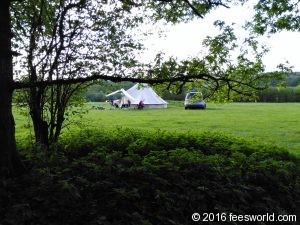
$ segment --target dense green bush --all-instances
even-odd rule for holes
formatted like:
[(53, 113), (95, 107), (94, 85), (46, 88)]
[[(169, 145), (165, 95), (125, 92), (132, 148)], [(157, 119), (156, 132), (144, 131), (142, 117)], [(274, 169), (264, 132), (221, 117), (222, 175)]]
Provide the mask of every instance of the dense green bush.
[[(191, 220), (192, 213), (233, 213), (239, 215), (251, 214), (258, 215), (269, 213), (299, 215), (300, 201), (300, 159), (277, 147), (256, 143), (218, 133), (187, 134), (163, 132), (165, 131), (148, 132), (126, 129), (115, 129), (103, 131), (86, 130), (64, 137), (63, 141), (53, 149), (53, 154), (28, 151), (23, 150), (30, 162), (32, 168), (30, 173), (22, 178), (0, 181), (0, 224), (6, 225), (15, 224), (73, 224), (139, 225), (180, 224), (197, 224)], [(228, 220), (221, 223), (216, 221), (206, 222), (204, 224), (237, 224)], [(285, 222), (281, 224), (297, 224), (290, 222)], [(248, 224), (265, 224), (253, 222)]]

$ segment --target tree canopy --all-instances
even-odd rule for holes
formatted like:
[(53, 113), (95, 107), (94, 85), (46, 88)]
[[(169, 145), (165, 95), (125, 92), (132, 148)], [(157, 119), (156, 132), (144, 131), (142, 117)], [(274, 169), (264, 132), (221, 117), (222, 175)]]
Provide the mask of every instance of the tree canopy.
[[(207, 37), (202, 44), (207, 53), (199, 58), (179, 62), (174, 59), (164, 58), (158, 54), (154, 65), (146, 65), (139, 62), (137, 52), (142, 50), (142, 43), (136, 39), (136, 28), (148, 22), (155, 22), (161, 20), (172, 23), (186, 22), (196, 17), (204, 18), (206, 14), (219, 7), (229, 8), (235, 4), (243, 4), (245, 1), (164, 1), (109, 1), (105, 2), (96, 0), (66, 1), (29, 1), (13, 2), (11, 9), (13, 17), (14, 47), (15, 52), (21, 52), (16, 60), (31, 69), (29, 83), (18, 79), (14, 85), (16, 89), (37, 86), (45, 86), (55, 84), (69, 84), (98, 79), (117, 81), (126, 81), (156, 83), (168, 82), (167, 88), (173, 87), (179, 90), (188, 83), (197, 84), (210, 91), (209, 97), (215, 96), (219, 99), (230, 98), (230, 94), (238, 94), (253, 95), (253, 90), (265, 88), (270, 77), (263, 75), (264, 69), (262, 58), (267, 49), (260, 48), (254, 37), (250, 37), (239, 41), (232, 26), (217, 20), (215, 24), (220, 30), (220, 34), (215, 37)], [(18, 77), (26, 77), (29, 71), (15, 70)], [(233, 51), (238, 51), (238, 56), (233, 56)], [(262, 15), (265, 9), (256, 13)], [(257, 7), (262, 3), (258, 2)]]
[(287, 1), (281, 0), (261, 0), (257, 2), (254, 8), (255, 12), (255, 16), (253, 21), (253, 25), (254, 31), (259, 34), (270, 33), (274, 33), (278, 32), (282, 30), (295, 31), (300, 31), (300, 17), (299, 13), (300, 7), (300, 2), (297, 0), (291, 0)]

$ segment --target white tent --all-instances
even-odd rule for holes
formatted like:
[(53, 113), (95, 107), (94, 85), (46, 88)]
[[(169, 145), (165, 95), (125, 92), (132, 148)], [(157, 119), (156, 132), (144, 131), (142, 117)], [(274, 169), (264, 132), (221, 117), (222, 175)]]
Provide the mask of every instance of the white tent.
[(153, 89), (146, 84), (135, 84), (134, 86), (127, 90), (122, 89), (111, 93), (105, 96), (110, 96), (120, 92), (124, 94), (120, 101), (120, 105), (129, 103), (128, 102), (129, 99), (131, 103), (131, 105), (136, 106), (138, 105), (140, 101), (143, 101), (145, 109), (146, 108), (167, 108), (167, 102), (165, 101), (155, 93)]

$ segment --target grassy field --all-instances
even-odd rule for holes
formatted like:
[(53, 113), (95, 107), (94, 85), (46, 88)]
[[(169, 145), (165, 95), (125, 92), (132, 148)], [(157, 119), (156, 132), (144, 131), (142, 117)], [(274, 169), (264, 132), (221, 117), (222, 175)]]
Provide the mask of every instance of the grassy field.
[[(219, 105), (213, 104), (208, 104), (206, 110), (184, 110), (181, 102), (172, 102), (167, 109), (124, 110), (118, 109), (113, 109), (106, 103), (98, 103), (88, 104), (88, 107), (95, 106), (102, 106), (108, 110), (102, 110), (92, 109), (79, 120), (71, 125), (65, 132), (80, 128), (89, 128), (102, 129), (116, 127), (115, 126), (144, 129), (159, 129), (177, 132), (186, 132), (191, 131), (195, 132), (212, 131), (216, 131), (246, 138), (255, 139), (259, 141), (276, 144), (287, 149), (295, 154), (300, 155), (300, 103), (235, 103)], [(25, 117), (16, 112), (17, 138), (20, 141), (24, 139), (24, 133), (29, 131), (26, 126), (29, 120)]]

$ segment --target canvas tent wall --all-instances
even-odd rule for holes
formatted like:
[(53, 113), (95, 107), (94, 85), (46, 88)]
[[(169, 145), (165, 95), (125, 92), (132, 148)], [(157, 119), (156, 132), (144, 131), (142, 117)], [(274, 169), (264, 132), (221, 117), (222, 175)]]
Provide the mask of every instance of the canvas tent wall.
[(136, 106), (137, 106), (141, 100), (142, 101), (144, 102), (144, 107), (147, 108), (167, 108), (167, 102), (157, 95), (153, 89), (146, 84), (135, 84), (134, 86), (127, 90), (122, 89), (112, 93), (111, 93), (106, 96), (110, 96), (116, 93), (120, 92), (124, 95), (123, 96), (120, 101), (120, 105), (121, 104), (128, 101), (129, 98), (131, 105)]
[(134, 104), (138, 104), (141, 100), (144, 102), (145, 108), (167, 108), (167, 104), (169, 104), (161, 98), (161, 97), (157, 95), (153, 89), (146, 84), (135, 84), (134, 86), (127, 90), (127, 93), (132, 96), (137, 100), (131, 103)]

